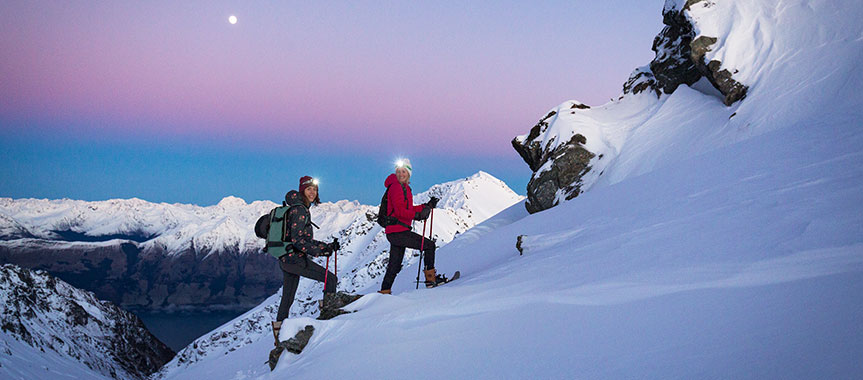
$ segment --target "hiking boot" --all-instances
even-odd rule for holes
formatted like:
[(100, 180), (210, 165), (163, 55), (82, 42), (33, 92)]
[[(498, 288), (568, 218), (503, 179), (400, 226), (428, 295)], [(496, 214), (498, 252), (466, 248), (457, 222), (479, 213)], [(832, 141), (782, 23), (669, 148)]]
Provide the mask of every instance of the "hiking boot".
[(378, 293), (385, 294), (389, 295), (393, 293), (392, 292), (391, 289), (385, 289), (387, 290), (382, 290), (378, 291)]
[(425, 284), (427, 288), (432, 288), (447, 282), (447, 278), (445, 276), (436, 274), (436, 269), (432, 268), (433, 269), (424, 270), (425, 280)]

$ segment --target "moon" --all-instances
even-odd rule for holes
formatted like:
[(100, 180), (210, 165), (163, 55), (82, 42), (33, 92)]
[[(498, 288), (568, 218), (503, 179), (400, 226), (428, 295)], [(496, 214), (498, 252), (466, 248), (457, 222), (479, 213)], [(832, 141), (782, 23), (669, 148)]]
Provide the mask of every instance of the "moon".
[(234, 15), (230, 15), (228, 19), (229, 23), (232, 24), (236, 24), (238, 20), (236, 16)]

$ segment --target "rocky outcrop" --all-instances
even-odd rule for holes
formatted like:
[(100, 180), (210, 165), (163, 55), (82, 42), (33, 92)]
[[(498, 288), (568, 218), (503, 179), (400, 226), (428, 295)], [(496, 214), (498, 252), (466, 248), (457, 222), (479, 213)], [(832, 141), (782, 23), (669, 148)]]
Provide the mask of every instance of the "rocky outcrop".
[(282, 354), (285, 350), (296, 355), (300, 354), (305, 347), (309, 342), (315, 330), (314, 326), (310, 325), (306, 325), (303, 329), (298, 331), (295, 336), (283, 341), (279, 342), (276, 346), (270, 353), (268, 363), (271, 371), (275, 369)]
[[(667, 0), (663, 10), (664, 29), (654, 38), (652, 49), (656, 55), (649, 64), (634, 70), (623, 86), (623, 95), (617, 100), (622, 100), (624, 96), (645, 93), (652, 94), (659, 98), (664, 94), (672, 94), (682, 85), (693, 86), (705, 77), (720, 93), (724, 104), (730, 105), (744, 98), (749, 88), (733, 77), (735, 73), (723, 68), (722, 62), (711, 58), (711, 52), (724, 42), (715, 37), (698, 34), (692, 11), (715, 6), (713, 2), (705, 0)], [(608, 160), (597, 167), (600, 173), (592, 172), (603, 152), (587, 149), (587, 140), (595, 137), (577, 130), (587, 124), (595, 123), (587, 116), (578, 120), (576, 130), (571, 134), (562, 130), (568, 127), (553, 127), (561, 116), (575, 115), (560, 123), (567, 124), (578, 118), (578, 113), (591, 108), (578, 102), (572, 102), (569, 107), (561, 106), (549, 112), (525, 135), (519, 136), (512, 140), (513, 147), (529, 166), (533, 173), (527, 187), (526, 209), (532, 213), (547, 209), (579, 195), (602, 171)], [(594, 147), (603, 146), (601, 142), (590, 145)]]
[(707, 60), (707, 53), (713, 49), (719, 41), (717, 37), (697, 35), (691, 18), (687, 15), (693, 7), (712, 7), (713, 3), (706, 0), (694, 0), (681, 1), (668, 0), (663, 11), (663, 30), (655, 37), (652, 48), (656, 56), (647, 67), (636, 69), (624, 85), (624, 94), (637, 94), (649, 89), (658, 96), (662, 93), (671, 94), (682, 84), (691, 85), (704, 77), (724, 96), (723, 103), (729, 106), (745, 97), (748, 87), (737, 81), (727, 69), (723, 69), (720, 60)]
[(361, 295), (347, 293), (345, 292), (338, 292), (334, 293), (326, 293), (320, 303), (320, 312), (318, 320), (328, 320), (340, 315), (350, 313), (350, 311), (343, 310), (342, 308), (362, 297)]
[[(106, 301), (100, 301), (92, 293), (77, 289), (41, 271), (33, 271), (6, 263), (0, 269), (0, 312), (3, 340), (14, 339), (27, 345), (7, 345), (6, 352), (14, 358), (44, 357), (44, 352), (51, 351), (64, 360), (75, 363), (108, 377), (120, 379), (144, 379), (172, 359), (174, 353), (150, 333), (136, 316)], [(45, 363), (36, 364), (25, 360), (11, 361), (22, 365), (19, 372), (26, 373), (27, 368), (39, 368), (43, 373), (53, 365), (60, 369), (69, 367), (47, 359)]]
[(283, 342), (286, 350), (294, 354), (300, 354), (305, 347), (309, 342), (314, 332), (314, 326), (310, 325), (306, 325), (303, 330), (298, 331), (295, 336)]
[[(590, 162), (596, 155), (585, 148), (586, 137), (580, 134), (573, 135), (566, 143), (555, 145), (556, 141), (543, 141), (542, 136), (547, 130), (559, 111), (552, 111), (539, 121), (531, 130), (527, 136), (520, 136), (513, 139), (511, 144), (534, 172), (527, 186), (527, 199), (525, 205), (529, 212), (533, 213), (550, 208), (557, 204), (563, 199), (572, 199), (580, 193), (582, 184), (581, 178), (591, 170)], [(574, 102), (568, 110), (589, 109), (589, 106)]]

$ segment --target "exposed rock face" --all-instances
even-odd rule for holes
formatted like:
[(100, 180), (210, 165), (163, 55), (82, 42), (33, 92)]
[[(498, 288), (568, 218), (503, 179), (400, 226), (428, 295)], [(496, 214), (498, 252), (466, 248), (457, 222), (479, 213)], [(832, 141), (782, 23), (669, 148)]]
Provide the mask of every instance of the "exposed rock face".
[(362, 297), (361, 295), (351, 294), (344, 292), (337, 292), (335, 293), (331, 293), (325, 294), (321, 302), (320, 313), (317, 319), (322, 320), (328, 320), (334, 318), (339, 315), (351, 313), (342, 309), (342, 308)]
[(305, 328), (297, 332), (295, 336), (283, 341), (279, 342), (274, 349), (270, 351), (268, 362), (271, 371), (275, 369), (282, 354), (286, 350), (291, 353), (299, 355), (308, 343), (315, 330), (314, 326), (310, 325), (306, 325)]
[(527, 210), (532, 213), (550, 208), (559, 203), (561, 191), (567, 201), (581, 193), (581, 177), (591, 170), (590, 161), (595, 155), (584, 148), (585, 138), (581, 135), (577, 134), (567, 143), (552, 151), (547, 161), (551, 164), (550, 169), (538, 172), (531, 179), (527, 188), (528, 198), (526, 202)]
[(25, 342), (26, 346), (17, 345), (7, 346), (8, 354), (22, 360), (11, 362), (33, 367), (59, 365), (50, 361), (36, 365), (24, 359), (33, 356), (42, 357), (42, 353), (51, 350), (68, 362), (75, 362), (105, 376), (120, 379), (143, 379), (156, 371), (173, 357), (174, 353), (150, 333), (136, 316), (106, 301), (99, 301), (92, 293), (77, 289), (41, 271), (33, 271), (6, 263), (0, 269), (0, 315), (2, 319), (2, 340), (11, 339)]
[(692, 20), (688, 15), (689, 10), (695, 7), (711, 7), (713, 3), (706, 0), (688, 0), (679, 7), (680, 1), (668, 0), (663, 11), (663, 22), (665, 26), (655, 39), (652, 48), (656, 53), (655, 57), (648, 67), (636, 69), (624, 85), (624, 94), (636, 94), (649, 89), (658, 95), (662, 93), (669, 94), (675, 91), (680, 84), (692, 85), (705, 76), (724, 96), (723, 104), (730, 105), (745, 97), (748, 87), (733, 79), (733, 73), (721, 68), (722, 64), (719, 60), (707, 60), (706, 55), (719, 42), (716, 37), (695, 35)]
[(295, 336), (286, 341), (282, 342), (287, 350), (292, 353), (296, 354), (300, 354), (305, 347), (309, 342), (314, 332), (314, 326), (310, 325), (306, 325), (304, 329), (297, 332)]
[(692, 26), (682, 11), (668, 10), (663, 13), (663, 22), (666, 26), (654, 39), (652, 49), (656, 54), (654, 60), (649, 64), (650, 70), (656, 78), (655, 88), (667, 94), (674, 92), (680, 84), (692, 85), (702, 76), (691, 59), (691, 45), (693, 34)]
[[(552, 118), (556, 116), (558, 112), (552, 111), (537, 123), (526, 137), (522, 136), (512, 139), (512, 145), (534, 172), (527, 186), (527, 199), (525, 206), (531, 214), (554, 206), (562, 199), (571, 199), (581, 193), (582, 177), (591, 170), (590, 162), (596, 155), (585, 148), (586, 138), (580, 134), (575, 134), (564, 144), (551, 148), (555, 141), (549, 141), (544, 144), (540, 137), (548, 128)], [(570, 106), (570, 110), (585, 109), (590, 107), (579, 103), (575, 103)]]

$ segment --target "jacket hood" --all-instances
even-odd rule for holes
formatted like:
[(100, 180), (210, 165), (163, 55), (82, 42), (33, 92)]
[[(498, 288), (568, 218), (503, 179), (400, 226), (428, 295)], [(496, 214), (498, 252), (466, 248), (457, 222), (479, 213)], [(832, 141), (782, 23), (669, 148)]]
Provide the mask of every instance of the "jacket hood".
[[(384, 183), (385, 187), (389, 188), (389, 186), (394, 184), (398, 184), (399, 182), (395, 173), (391, 173), (386, 179)], [(407, 184), (409, 187), (410, 183), (410, 179)]]
[(384, 183), (384, 186), (388, 188), (390, 186), (394, 184), (397, 184), (398, 182), (397, 176), (393, 173), (394, 174), (390, 174), (386, 179)]
[(285, 199), (286, 204), (290, 206), (300, 205), (304, 205), (301, 194), (297, 191), (295, 190), (291, 190), (286, 194)]

